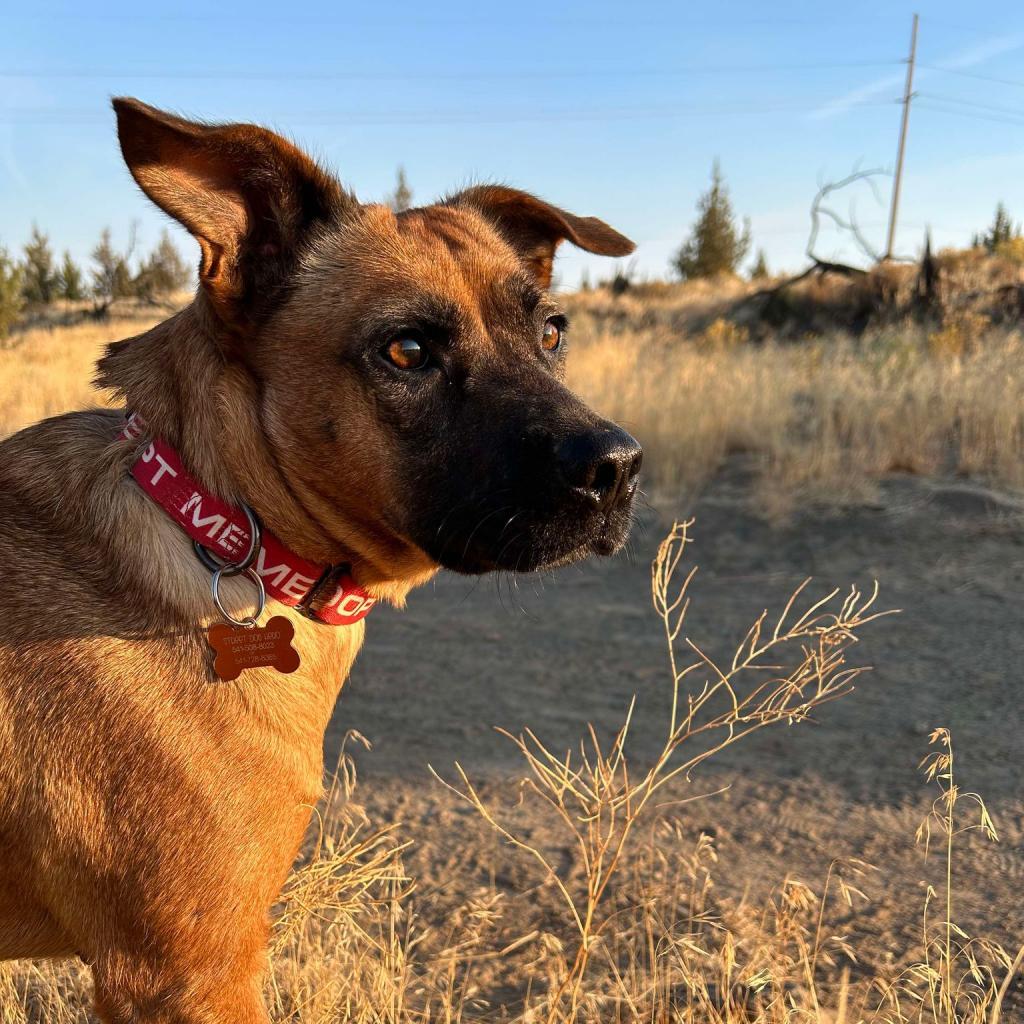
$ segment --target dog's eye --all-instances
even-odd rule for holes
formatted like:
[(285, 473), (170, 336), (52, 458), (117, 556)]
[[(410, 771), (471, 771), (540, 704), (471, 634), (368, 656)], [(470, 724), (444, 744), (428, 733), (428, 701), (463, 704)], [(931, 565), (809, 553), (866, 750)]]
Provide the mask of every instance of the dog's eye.
[(403, 370), (415, 370), (424, 368), (429, 362), (430, 358), (428, 351), (421, 343), (414, 338), (406, 336), (393, 339), (381, 351), (382, 356), (389, 362), (396, 367)]
[(560, 347), (562, 340), (562, 329), (554, 319), (550, 319), (545, 322), (541, 340), (542, 347), (547, 351), (552, 352), (556, 351)]

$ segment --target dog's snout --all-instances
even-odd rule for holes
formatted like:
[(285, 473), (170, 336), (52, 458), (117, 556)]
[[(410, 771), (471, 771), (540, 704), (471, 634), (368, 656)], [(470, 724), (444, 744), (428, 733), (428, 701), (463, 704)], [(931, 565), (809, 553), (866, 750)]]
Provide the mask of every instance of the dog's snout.
[(605, 426), (595, 430), (567, 437), (558, 444), (556, 453), (561, 473), (566, 483), (603, 510), (612, 508), (631, 491), (642, 464), (642, 449), (633, 437), (619, 427)]

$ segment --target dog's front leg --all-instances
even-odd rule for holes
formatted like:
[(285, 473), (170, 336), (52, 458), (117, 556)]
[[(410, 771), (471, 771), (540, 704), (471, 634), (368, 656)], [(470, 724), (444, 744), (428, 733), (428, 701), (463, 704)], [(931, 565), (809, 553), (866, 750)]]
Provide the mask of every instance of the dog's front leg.
[(225, 970), (225, 963), (211, 963), (206, 977), (197, 978), (195, 964), (179, 965), (165, 961), (160, 966), (149, 969), (135, 967), (114, 971), (94, 968), (95, 1008), (104, 1024), (269, 1024), (270, 1019), (261, 994), (263, 972)]

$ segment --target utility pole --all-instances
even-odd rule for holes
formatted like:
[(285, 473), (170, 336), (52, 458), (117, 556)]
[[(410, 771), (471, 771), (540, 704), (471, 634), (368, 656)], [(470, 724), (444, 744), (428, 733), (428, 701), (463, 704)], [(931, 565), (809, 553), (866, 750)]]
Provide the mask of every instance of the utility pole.
[(910, 106), (913, 95), (913, 78), (915, 65), (919, 17), (916, 12), (913, 16), (911, 42), (908, 60), (904, 94), (902, 103), (903, 107), (897, 157), (893, 187), (886, 250), (883, 259), (891, 259), (893, 255), (900, 197)]

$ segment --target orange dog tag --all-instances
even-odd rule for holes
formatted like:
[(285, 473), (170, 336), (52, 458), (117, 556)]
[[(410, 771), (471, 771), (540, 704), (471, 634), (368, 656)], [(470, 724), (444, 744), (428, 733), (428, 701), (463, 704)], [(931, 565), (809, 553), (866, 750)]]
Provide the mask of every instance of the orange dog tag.
[(208, 641), (216, 656), (213, 665), (214, 671), (221, 680), (228, 681), (235, 679), (246, 669), (261, 667), (272, 667), (282, 673), (292, 673), (299, 667), (300, 659), (297, 651), (290, 645), (295, 632), (290, 621), (282, 616), (273, 616), (264, 627), (256, 626), (247, 628), (218, 623), (208, 627)]

